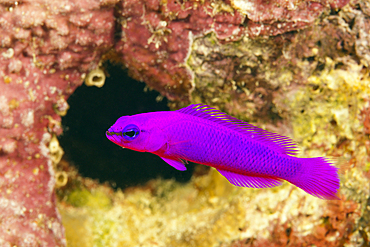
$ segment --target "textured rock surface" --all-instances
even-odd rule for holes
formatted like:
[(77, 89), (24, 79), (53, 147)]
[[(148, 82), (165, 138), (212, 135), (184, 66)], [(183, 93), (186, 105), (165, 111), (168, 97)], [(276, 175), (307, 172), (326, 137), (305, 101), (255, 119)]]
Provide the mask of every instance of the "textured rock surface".
[[(370, 58), (369, 42), (370, 8), (367, 1), (325, 1), (126, 1), (47, 1), (0, 1), (0, 164), (0, 246), (65, 246), (64, 233), (55, 204), (53, 192), (57, 177), (59, 186), (67, 188), (59, 191), (61, 208), (68, 239), (72, 246), (155, 245), (199, 246), (207, 239), (209, 245), (217, 244), (241, 246), (261, 245), (271, 243), (277, 246), (310, 244), (340, 246), (346, 243), (353, 246), (367, 246), (369, 232), (370, 104), (370, 84), (368, 73)], [(233, 188), (215, 173), (193, 179), (192, 183), (179, 186), (171, 182), (156, 182), (134, 192), (116, 193), (92, 181), (81, 178), (68, 168), (55, 174), (54, 170), (63, 153), (55, 136), (61, 133), (60, 118), (68, 109), (67, 98), (83, 80), (88, 72), (97, 68), (102, 55), (112, 47), (116, 49), (114, 56), (106, 55), (122, 62), (134, 78), (141, 80), (175, 101), (171, 107), (181, 106), (189, 102), (210, 104), (240, 118), (293, 137), (303, 148), (303, 156), (329, 155), (340, 157), (354, 167), (342, 177), (341, 195), (344, 201), (326, 202), (306, 195), (288, 185), (271, 190), (259, 191)], [(103, 74), (96, 80), (100, 86)]]
[[(369, 241), (369, 169), (370, 165), (369, 114), (370, 81), (367, 72), (368, 64), (367, 51), (368, 37), (366, 31), (368, 27), (368, 6), (364, 3), (355, 1), (337, 12), (334, 8), (341, 7), (347, 2), (327, 2), (321, 5), (323, 13), (318, 19), (308, 17), (307, 26), (298, 32), (291, 32), (269, 37), (256, 37), (246, 31), (235, 37), (222, 39), (217, 31), (211, 32), (205, 28), (193, 37), (186, 63), (193, 77), (189, 83), (192, 87), (192, 103), (206, 103), (217, 106), (233, 115), (267, 128), (293, 137), (303, 147), (302, 156), (313, 156), (328, 155), (340, 158), (339, 164), (348, 163), (352, 168), (341, 176), (341, 201), (327, 202), (310, 197), (288, 184), (272, 190), (253, 190), (230, 187), (217, 173), (211, 173), (207, 176), (194, 178), (190, 184), (178, 186), (170, 182), (153, 182), (146, 188), (114, 194), (110, 192), (103, 193), (91, 180), (87, 185), (68, 191), (60, 208), (66, 225), (79, 225), (81, 229), (88, 226), (87, 243), (95, 243), (100, 241), (106, 245), (181, 246), (217, 245), (222, 246), (300, 246), (305, 245), (328, 246), (367, 246)], [(166, 76), (160, 76), (161, 82), (151, 80), (152, 70), (161, 75), (161, 66), (169, 61), (159, 62), (149, 53), (144, 59), (139, 55), (152, 50), (161, 52), (166, 49), (166, 39), (156, 45), (150, 42), (147, 47), (141, 47), (142, 41), (132, 42), (139, 54), (135, 59), (123, 56), (124, 61), (132, 70), (133, 75), (161, 91), (162, 81), (171, 86), (164, 92), (175, 99), (177, 93), (187, 97), (187, 88), (174, 89), (178, 81), (170, 82)], [(135, 29), (124, 22), (123, 29), (130, 37), (144, 25), (137, 18), (149, 15), (150, 8), (144, 10), (137, 7), (137, 16), (123, 14), (128, 20), (136, 23)], [(217, 5), (226, 16), (237, 5), (234, 1), (231, 5)], [(147, 41), (155, 40), (150, 31), (144, 32)], [(78, 240), (73, 232), (67, 230), (68, 239)], [(108, 206), (101, 207), (96, 201), (110, 201)], [(167, 42), (173, 31), (166, 30)], [(274, 17), (265, 18), (266, 23), (273, 22)], [(84, 202), (74, 202), (84, 194)], [(159, 8), (155, 8), (157, 17), (163, 11)], [(186, 103), (175, 102), (173, 107)], [(146, 66), (138, 69), (140, 62)], [(267, 23), (264, 35), (268, 35)], [(72, 242), (77, 247), (80, 242)], [(121, 235), (122, 231), (130, 234)]]
[(287, 1), (276, 0), (272, 1), (214, 1), (178, 1), (174, 0), (166, 1), (153, 0), (153, 1), (137, 0), (133, 1), (122, 1), (121, 9), (118, 14), (122, 29), (121, 39), (116, 46), (116, 50), (121, 53), (126, 67), (130, 68), (129, 73), (137, 80), (144, 81), (150, 86), (159, 91), (170, 99), (176, 99), (189, 100), (190, 94), (194, 87), (194, 70), (188, 70), (186, 61), (192, 48), (190, 48), (197, 37), (203, 37), (206, 33), (214, 32), (218, 40), (226, 41), (238, 40), (244, 37), (251, 37), (276, 35), (311, 26), (317, 17), (324, 11), (328, 11), (332, 8), (342, 7), (350, 1), (295, 1), (291, 0)]
[[(363, 237), (368, 233), (369, 213), (366, 202), (362, 205), (352, 200), (327, 201), (309, 196), (302, 191), (288, 184), (272, 189), (247, 189), (234, 187), (214, 169), (206, 176), (194, 176), (188, 184), (180, 184), (170, 180), (164, 181), (158, 180), (150, 182), (144, 187), (114, 193), (109, 187), (100, 185), (93, 181), (76, 176), (76, 172), (67, 168), (72, 182), (58, 195), (63, 198), (59, 206), (70, 247), (85, 246), (184, 246), (304, 246), (308, 245), (321, 246), (360, 246), (368, 241)], [(369, 188), (365, 178), (359, 174), (358, 180), (364, 185), (367, 197)]]
[(60, 116), (65, 114), (68, 108), (66, 98), (81, 84), (86, 73), (91, 69), (97, 67), (103, 53), (113, 46), (114, 21), (112, 8), (106, 8), (115, 1), (0, 1), (0, 31), (1, 35), (0, 54), (0, 246), (65, 246), (64, 230), (61, 224), (60, 216), (56, 210), (54, 190), (55, 182), (54, 164), (58, 163), (63, 153), (54, 135), (61, 134)]

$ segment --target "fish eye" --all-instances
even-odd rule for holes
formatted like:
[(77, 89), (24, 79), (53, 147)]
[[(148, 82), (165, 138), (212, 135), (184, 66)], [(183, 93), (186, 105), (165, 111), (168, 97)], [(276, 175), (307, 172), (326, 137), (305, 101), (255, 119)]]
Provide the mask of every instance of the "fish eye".
[(139, 136), (140, 130), (136, 125), (130, 124), (125, 127), (122, 132), (122, 136), (127, 140), (129, 141), (133, 140)]

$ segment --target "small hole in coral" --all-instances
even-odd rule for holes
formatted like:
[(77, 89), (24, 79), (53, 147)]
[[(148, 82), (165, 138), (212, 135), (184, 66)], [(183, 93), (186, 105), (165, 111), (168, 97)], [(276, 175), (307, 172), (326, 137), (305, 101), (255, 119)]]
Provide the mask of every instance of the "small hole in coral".
[(285, 232), (288, 237), (290, 236), (291, 232), (292, 229), (289, 227), (288, 227)]
[(330, 12), (330, 15), (337, 15), (339, 13), (339, 9), (332, 8)]
[(93, 76), (92, 81), (97, 82), (98, 82), (102, 80), (102, 77), (98, 76)]
[(307, 61), (311, 62), (315, 61), (315, 57), (313, 56), (310, 57), (309, 58), (308, 56)]
[(334, 69), (344, 69), (345, 66), (344, 65), (342, 62), (337, 62), (339, 63), (335, 64)]
[(66, 172), (62, 171), (58, 171), (56, 174), (56, 187), (62, 187), (66, 185), (68, 181), (68, 174)]
[(248, 244), (251, 243), (252, 245), (253, 241), (253, 238), (247, 238), (244, 243), (244, 244)]
[(316, 68), (317, 71), (321, 71), (324, 70), (325, 66), (325, 63), (323, 63), (319, 62)]
[(319, 89), (319, 85), (313, 85), (312, 88), (314, 91), (318, 90)]

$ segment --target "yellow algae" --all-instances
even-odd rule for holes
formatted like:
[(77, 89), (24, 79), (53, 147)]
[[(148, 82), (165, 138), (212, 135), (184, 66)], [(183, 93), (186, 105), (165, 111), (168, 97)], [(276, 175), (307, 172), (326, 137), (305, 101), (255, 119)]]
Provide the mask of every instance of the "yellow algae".
[(220, 246), (220, 244), (229, 244), (233, 241), (248, 238), (267, 237), (273, 221), (279, 220), (280, 224), (293, 220), (299, 234), (308, 234), (316, 225), (321, 224), (322, 208), (327, 202), (311, 196), (287, 183), (273, 189), (257, 189), (239, 188), (232, 185), (216, 171), (212, 169), (208, 175), (194, 178), (187, 184), (182, 184), (169, 180), (158, 180), (151, 182), (150, 189), (138, 189), (125, 193), (119, 191), (111, 193), (98, 184), (97, 190), (77, 189), (71, 192), (63, 202), (59, 203), (59, 208), (66, 231), (66, 235), (69, 247), (80, 246), (103, 246), (107, 247), (116, 246), (184, 246)]
[(365, 166), (365, 170), (366, 172), (370, 171), (370, 162), (367, 162)]
[(40, 174), (39, 173), (39, 168), (34, 168), (33, 170), (33, 174), (36, 175)]
[[(338, 69), (334, 69), (334, 62), (327, 57), (325, 69), (319, 74), (310, 76), (306, 85), (291, 93), (282, 101), (287, 105), (292, 118), (292, 125), (295, 140), (302, 142), (304, 146), (309, 146), (313, 144), (322, 145), (327, 149), (331, 149), (338, 143), (339, 139), (344, 138), (350, 140), (355, 139), (355, 134), (360, 133), (363, 127), (359, 119), (360, 110), (364, 107), (366, 95), (370, 95), (370, 79), (364, 76), (360, 66), (352, 65), (346, 70)], [(276, 99), (277, 102), (281, 99)]]
[(12, 110), (16, 109), (18, 108), (20, 103), (19, 102), (19, 101), (15, 99), (11, 99), (9, 102), (9, 109)]
[[(209, 177), (215, 177), (225, 185), (229, 187), (219, 173), (215, 172), (205, 179), (210, 183), (198, 181), (202, 179), (197, 178), (197, 185), (201, 184), (209, 191), (200, 195), (199, 190), (192, 184), (183, 185), (170, 181), (159, 181), (156, 196), (148, 190), (138, 190), (133, 193), (124, 194), (119, 191), (115, 193), (111, 207), (100, 204), (104, 201), (110, 202), (109, 197), (103, 191), (90, 193), (86, 190), (76, 190), (69, 195), (66, 202), (73, 206), (73, 210), (69, 210), (69, 207), (59, 206), (65, 224), (67, 239), (69, 246), (79, 246), (80, 242), (76, 241), (76, 236), (71, 236), (72, 232), (67, 229), (72, 218), (81, 220), (75, 225), (83, 225), (87, 228), (87, 235), (92, 234), (91, 239), (87, 241), (96, 246), (153, 246), (153, 244), (160, 246), (169, 246), (173, 243), (177, 246), (189, 246), (189, 241), (199, 246), (205, 244), (204, 236), (215, 233), (224, 227), (224, 221), (229, 221), (229, 226), (236, 226), (224, 233), (220, 234), (213, 239), (211, 237), (209, 244), (219, 241), (224, 241), (232, 235), (239, 232), (238, 228), (242, 226), (244, 217), (241, 211), (243, 205), (237, 200), (233, 199), (229, 202), (222, 197), (215, 206), (205, 200), (211, 189), (207, 186), (214, 183)], [(217, 193), (212, 193), (214, 198), (219, 193), (227, 197), (225, 189), (219, 189)], [(87, 218), (90, 223), (86, 225)]]
[(89, 220), (89, 215), (84, 212), (73, 208), (69, 208), (61, 211), (62, 223), (65, 229), (65, 234), (67, 241), (67, 245), (70, 247), (78, 246), (79, 247), (89, 247), (93, 246), (93, 239), (92, 235), (90, 231)]
[(341, 188), (340, 192), (346, 196), (346, 198), (359, 202), (364, 202), (366, 205), (367, 198), (369, 198), (370, 194), (370, 185), (369, 180), (364, 174), (361, 168), (354, 167), (350, 169), (343, 175), (341, 175)]
[(12, 78), (8, 76), (4, 76), (3, 79), (5, 84), (8, 84), (12, 82)]

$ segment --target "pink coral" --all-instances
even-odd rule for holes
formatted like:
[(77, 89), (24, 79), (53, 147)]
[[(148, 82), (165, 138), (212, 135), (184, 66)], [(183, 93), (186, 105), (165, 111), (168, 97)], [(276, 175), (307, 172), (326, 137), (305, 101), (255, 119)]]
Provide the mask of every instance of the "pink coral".
[(55, 204), (54, 188), (55, 184), (54, 171), (49, 145), (52, 135), (61, 133), (60, 118), (55, 111), (64, 112), (68, 107), (65, 100), (82, 82), (84, 75), (91, 69), (95, 68), (105, 52), (113, 46), (114, 20), (112, 5), (117, 1), (65, 1), (2, 1), (0, 5), (0, 30), (2, 37), (0, 52), (0, 199), (0, 246), (65, 246), (64, 231)]
[(221, 41), (231, 41), (239, 39), (245, 35), (251, 37), (276, 35), (310, 26), (323, 11), (329, 9), (343, 7), (350, 0), (294, 1), (279, 0), (269, 1), (256, 0), (244, 1), (227, 1), (221, 2), (205, 1), (201, 4), (197, 1), (178, 1), (172, 0), (164, 2), (157, 0), (148, 1), (140, 0), (133, 1), (121, 1), (120, 19), (122, 30), (121, 40), (116, 44), (116, 50), (121, 53), (124, 63), (129, 69), (130, 74), (137, 80), (144, 81), (149, 85), (171, 99), (189, 99), (189, 95), (194, 86), (191, 72), (186, 67), (186, 61), (193, 38), (213, 31)]

